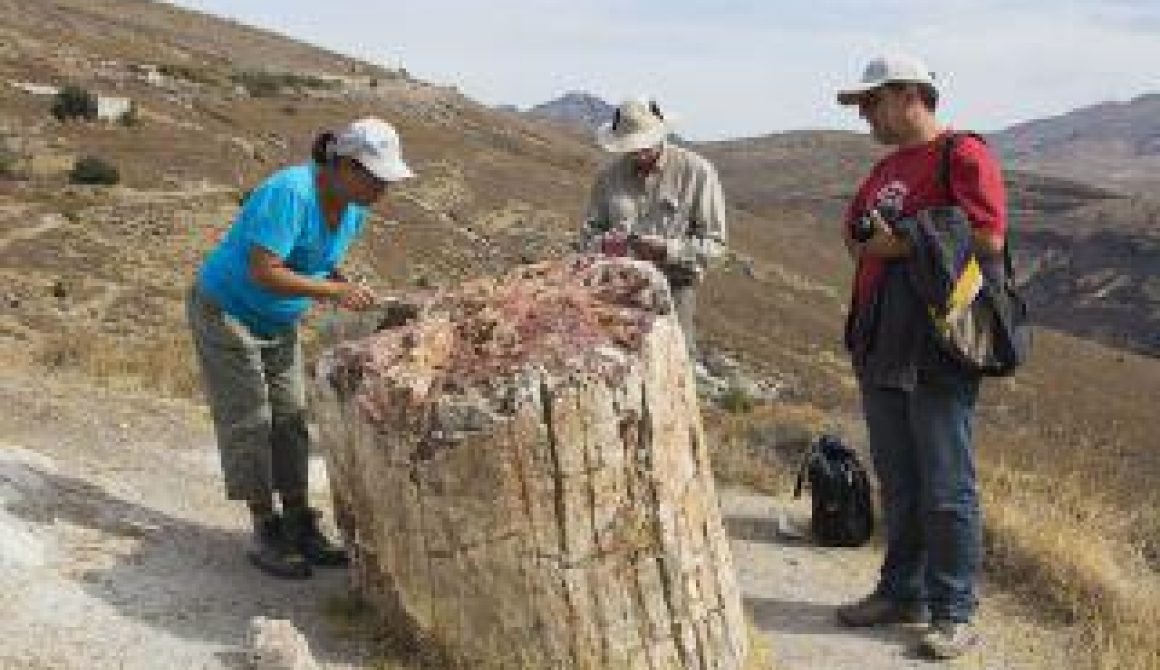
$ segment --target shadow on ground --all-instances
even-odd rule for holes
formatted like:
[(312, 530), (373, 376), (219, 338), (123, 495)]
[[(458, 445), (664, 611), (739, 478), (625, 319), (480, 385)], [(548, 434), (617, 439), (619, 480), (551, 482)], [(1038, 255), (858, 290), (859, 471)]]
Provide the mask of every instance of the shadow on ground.
[[(863, 628), (850, 628), (839, 625), (835, 617), (835, 607), (844, 597), (835, 593), (834, 584), (780, 584), (768, 583), (753, 590), (761, 594), (744, 597), (744, 605), (754, 625), (763, 632), (783, 638), (789, 636), (805, 638), (802, 649), (830, 644), (817, 638), (832, 639), (835, 648), (846, 649), (854, 645), (856, 639), (873, 640), (876, 657), (883, 654), (882, 648), (895, 650), (886, 653), (888, 658), (916, 659), (913, 649), (923, 628), (910, 626)], [(731, 540), (759, 547), (761, 555), (776, 558), (771, 564), (785, 563), (788, 567), (783, 571), (774, 571), (750, 579), (799, 580), (809, 571), (803, 569), (806, 564), (834, 564), (839, 552), (846, 552), (851, 550), (816, 546), (809, 538), (808, 520), (793, 517), (781, 509), (771, 505), (768, 514), (738, 513), (724, 515), (723, 520)], [(815, 595), (817, 600), (808, 600)]]
[(22, 464), (11, 464), (0, 479), (9, 489), (5, 510), (12, 516), (34, 525), (69, 524), (136, 541), (129, 552), (118, 556), (111, 568), (82, 570), (73, 577), (87, 593), (113, 606), (118, 612), (179, 637), (223, 646), (217, 657), (227, 667), (243, 667), (246, 636), (250, 619), (256, 616), (289, 619), (305, 634), (317, 659), (328, 662), (358, 662), (366, 659), (375, 643), (368, 634), (339, 634), (343, 623), (328, 620), (327, 606), (350, 598), (344, 570), (319, 570), (311, 580), (294, 582), (275, 579), (257, 572), (244, 557), (249, 537), (242, 531), (194, 523), (119, 499), (93, 483)]

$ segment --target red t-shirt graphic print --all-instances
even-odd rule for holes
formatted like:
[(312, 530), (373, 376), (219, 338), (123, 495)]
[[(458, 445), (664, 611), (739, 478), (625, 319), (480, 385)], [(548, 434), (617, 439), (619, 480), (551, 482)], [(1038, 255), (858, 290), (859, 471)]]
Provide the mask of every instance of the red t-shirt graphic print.
[[(930, 207), (951, 204), (939, 175), (939, 162), (947, 135), (945, 131), (932, 141), (916, 146), (901, 148), (879, 161), (859, 189), (847, 213), (847, 225), (875, 207), (887, 205), (904, 218)], [(950, 177), (953, 203), (962, 208), (975, 229), (986, 230), (1000, 236), (1005, 235), (1007, 224), (1006, 202), (1000, 166), (985, 144), (972, 136), (962, 136), (956, 143), (951, 159)], [(855, 308), (871, 297), (883, 274), (884, 260), (864, 254), (859, 260), (854, 280), (853, 301)]]

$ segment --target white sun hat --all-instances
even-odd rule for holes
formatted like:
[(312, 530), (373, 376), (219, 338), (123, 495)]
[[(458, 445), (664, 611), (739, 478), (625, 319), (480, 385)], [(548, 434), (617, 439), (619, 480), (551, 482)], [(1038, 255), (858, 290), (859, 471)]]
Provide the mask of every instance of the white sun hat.
[(369, 117), (355, 121), (338, 133), (333, 148), (334, 155), (348, 157), (356, 161), (378, 178), (386, 182), (394, 182), (410, 178), (415, 175), (402, 158), (400, 138), (394, 128), (387, 122), (377, 118)]
[(596, 132), (596, 142), (607, 151), (617, 153), (625, 153), (658, 146), (670, 132), (670, 123), (660, 111), (655, 102), (641, 98), (634, 98), (623, 101), (616, 109), (612, 120), (601, 125)]
[(857, 104), (864, 94), (885, 84), (894, 82), (923, 84), (936, 87), (933, 74), (921, 60), (914, 56), (902, 53), (892, 53), (878, 56), (870, 60), (865, 67), (860, 81), (840, 90), (837, 94), (838, 104), (847, 105)]

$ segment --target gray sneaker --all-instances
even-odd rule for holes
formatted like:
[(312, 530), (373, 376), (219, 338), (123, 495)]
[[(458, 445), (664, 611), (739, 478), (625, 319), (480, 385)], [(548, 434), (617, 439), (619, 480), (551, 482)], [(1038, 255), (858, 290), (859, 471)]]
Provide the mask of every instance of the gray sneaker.
[(943, 620), (933, 621), (929, 630), (923, 635), (918, 648), (919, 653), (929, 658), (937, 660), (948, 660), (957, 658), (977, 647), (979, 642), (977, 634), (969, 623), (965, 623)]
[(922, 602), (915, 601), (903, 602), (892, 600), (875, 592), (858, 601), (837, 607), (836, 616), (840, 624), (850, 627), (866, 627), (880, 625), (903, 624), (918, 624), (927, 621), (926, 608)]

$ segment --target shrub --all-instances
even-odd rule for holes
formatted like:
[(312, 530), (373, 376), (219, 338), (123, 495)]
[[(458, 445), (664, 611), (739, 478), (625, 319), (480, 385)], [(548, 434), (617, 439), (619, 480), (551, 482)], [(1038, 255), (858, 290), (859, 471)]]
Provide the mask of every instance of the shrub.
[(77, 160), (69, 174), (69, 181), (75, 184), (108, 185), (118, 184), (120, 177), (118, 169), (111, 164), (97, 157), (89, 156)]
[(194, 83), (203, 84), (212, 84), (216, 83), (216, 79), (208, 70), (194, 66), (181, 64), (171, 64), (158, 65), (158, 71), (164, 75), (176, 79), (183, 79)]
[(248, 71), (235, 74), (232, 79), (243, 87), (251, 97), (271, 97), (276, 95), (281, 91), (282, 81), (278, 76), (269, 73), (254, 71)]
[(260, 71), (244, 71), (233, 75), (232, 80), (244, 87), (251, 97), (271, 97), (277, 95), (284, 89), (319, 89), (323, 90), (339, 88), (342, 84), (312, 75), (301, 75), (293, 73), (276, 73)]
[(720, 406), (727, 411), (733, 413), (746, 413), (752, 410), (755, 404), (754, 400), (751, 396), (746, 388), (740, 384), (737, 380), (733, 380), (718, 401)]
[(54, 97), (51, 112), (56, 119), (63, 121), (77, 118), (87, 121), (97, 120), (98, 115), (98, 104), (96, 96), (85, 89), (75, 85), (68, 85), (61, 89)]
[(135, 102), (130, 104), (128, 111), (119, 118), (119, 123), (125, 127), (134, 127), (140, 125), (141, 119), (138, 105)]
[(19, 156), (14, 152), (0, 144), (0, 180), (7, 180), (16, 179), (20, 176), (17, 168), (17, 164), (19, 160)]

